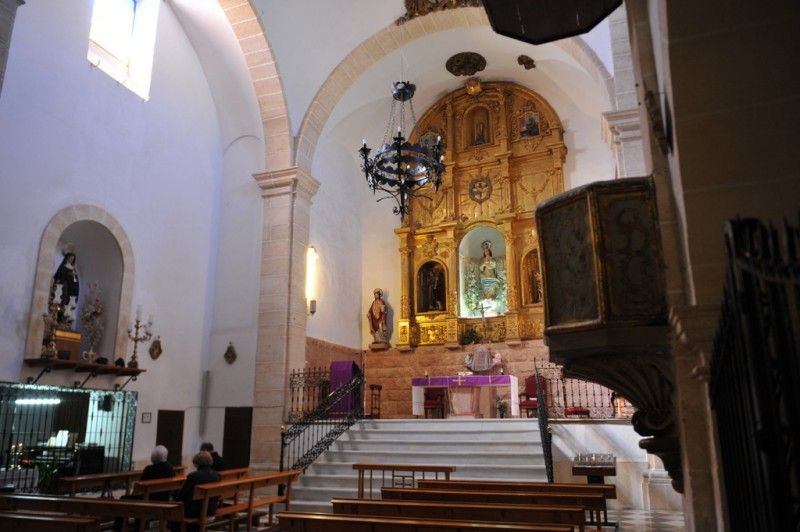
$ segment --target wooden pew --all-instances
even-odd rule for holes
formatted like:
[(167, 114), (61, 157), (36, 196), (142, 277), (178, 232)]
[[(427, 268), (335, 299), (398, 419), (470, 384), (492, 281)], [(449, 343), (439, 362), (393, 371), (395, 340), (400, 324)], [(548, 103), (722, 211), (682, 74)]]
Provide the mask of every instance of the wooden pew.
[(572, 532), (574, 527), (567, 525), (545, 525), (518, 523), (499, 523), (434, 519), (393, 518), (387, 517), (290, 512), (282, 512), (277, 515), (279, 524), (279, 530), (287, 532), (349, 532), (403, 532), (464, 532), (487, 531), (524, 532)]
[[(372, 498), (373, 473), (377, 471), (381, 472), (382, 486), (386, 486), (386, 474), (390, 473), (389, 486), (414, 487), (416, 482), (425, 478), (427, 474), (432, 474), (435, 479), (439, 479), (439, 474), (443, 475), (445, 480), (449, 480), (450, 474), (456, 470), (456, 466), (421, 464), (383, 464), (357, 463), (352, 466), (354, 470), (358, 471), (358, 483), (357, 498), (364, 498), (365, 486), (365, 473), (369, 470), (369, 494)], [(418, 479), (417, 474), (421, 475)]]
[(602, 494), (563, 492), (559, 493), (537, 492), (489, 491), (445, 490), (397, 488), (389, 488), (383, 487), (382, 492), (382, 499), (452, 502), (473, 502), (492, 503), (538, 505), (579, 506), (592, 513), (592, 522), (600, 529), (600, 516), (605, 504), (605, 499)]
[[(420, 480), (417, 485), (421, 488), (434, 489), (451, 489), (475, 491), (510, 491), (547, 492), (558, 493), (562, 492), (581, 493), (601, 493), (605, 499), (616, 499), (617, 494), (615, 484), (562, 483), (490, 481), (478, 480)], [(603, 522), (608, 524), (607, 509), (607, 503), (603, 509)]]
[[(113, 498), (113, 486), (125, 484), (125, 494), (130, 495), (133, 482), (141, 477), (143, 470), (133, 470), (131, 471), (60, 477), (58, 480), (58, 488), (68, 492), (70, 496), (74, 496), (78, 490), (85, 489), (101, 489), (101, 498)], [(175, 466), (176, 474), (182, 474), (185, 470), (185, 466)]]
[(0, 511), (47, 512), (88, 516), (100, 516), (119, 517), (124, 519), (127, 527), (127, 519), (136, 518), (140, 520), (142, 531), (146, 520), (157, 520), (161, 531), (166, 531), (168, 522), (180, 522), (183, 518), (183, 508), (181, 503), (130, 501), (76, 497), (48, 496), (5, 494), (0, 494)]
[[(133, 486), (133, 495), (141, 495), (144, 500), (149, 500), (153, 494), (166, 492), (171, 493), (180, 489), (187, 477), (183, 475), (172, 477), (142, 481), (136, 481)], [(238, 479), (246, 477), (250, 471), (249, 467), (219, 471), (221, 480), (227, 480)]]
[[(284, 504), (287, 510), (290, 508), (291, 490), (291, 483), (297, 479), (302, 472), (297, 470), (280, 471), (257, 476), (197, 485), (194, 490), (193, 500), (202, 500), (201, 516), (196, 518), (184, 518), (183, 523), (198, 525), (200, 532), (204, 532), (209, 524), (215, 524), (223, 518), (242, 512), (247, 512), (247, 531), (252, 530), (253, 513), (256, 508), (269, 506), (269, 520), (272, 521), (274, 504)], [(213, 517), (206, 516), (210, 501), (215, 498), (223, 499), (228, 498), (233, 498), (243, 493), (248, 493), (248, 500), (241, 502), (235, 502), (231, 505), (219, 507)], [(269, 496), (258, 496), (255, 490), (277, 485), (286, 485), (285, 493)]]
[(83, 516), (65, 515), (38, 515), (15, 512), (0, 511), (0, 530), (7, 532), (99, 532), (99, 522), (97, 518)]
[(565, 524), (573, 526), (580, 531), (584, 530), (585, 515), (583, 507), (569, 506), (518, 505), (499, 504), (411, 501), (355, 499), (339, 499), (333, 498), (332, 502), (334, 514), (364, 515), (411, 518), (432, 518), (467, 521), (471, 520), (501, 522), (518, 522), (540, 524)]
[(471, 480), (419, 480), (417, 486), (421, 488), (434, 489), (453, 489), (475, 491), (528, 491), (561, 492), (566, 491), (580, 493), (602, 493), (606, 499), (616, 499), (617, 493), (615, 484), (558, 483), (540, 482), (518, 482)]

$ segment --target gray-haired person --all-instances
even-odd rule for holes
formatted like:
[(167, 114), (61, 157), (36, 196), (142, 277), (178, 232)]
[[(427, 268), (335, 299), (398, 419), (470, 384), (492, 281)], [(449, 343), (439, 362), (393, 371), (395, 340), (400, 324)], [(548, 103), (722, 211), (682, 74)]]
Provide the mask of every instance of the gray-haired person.
[[(172, 465), (167, 462), (168, 452), (167, 448), (162, 445), (157, 445), (151, 453), (151, 464), (145, 467), (139, 480), (151, 480), (163, 478), (170, 478), (176, 475)], [(155, 501), (169, 501), (171, 493), (167, 492), (151, 494), (150, 500)], [(123, 526), (123, 522), (122, 518), (115, 518), (114, 530), (122, 530)], [(120, 498), (138, 500), (144, 499), (142, 495), (125, 495)], [(133, 529), (138, 529), (138, 521), (137, 523)]]

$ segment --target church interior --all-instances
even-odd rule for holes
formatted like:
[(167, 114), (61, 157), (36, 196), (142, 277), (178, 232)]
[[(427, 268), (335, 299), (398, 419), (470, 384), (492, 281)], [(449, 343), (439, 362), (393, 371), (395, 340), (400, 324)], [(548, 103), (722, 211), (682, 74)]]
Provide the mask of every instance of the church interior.
[[(0, 317), (0, 530), (99, 530), (108, 514), (132, 527), (181, 522), (197, 529), (322, 530), (401, 530), (402, 515), (420, 531), (518, 525), (512, 530), (779, 531), (800, 529), (800, 400), (800, 173), (794, 157), (800, 142), (800, 4), (790, 1), (730, 2), (467, 0), (0, 0)], [(140, 477), (158, 461), (171, 464), (170, 480)], [(184, 484), (209, 469), (208, 486)], [(517, 496), (530, 515), (509, 511)], [(208, 518), (205, 507), (229, 498)], [(168, 502), (177, 488), (188, 500)]]

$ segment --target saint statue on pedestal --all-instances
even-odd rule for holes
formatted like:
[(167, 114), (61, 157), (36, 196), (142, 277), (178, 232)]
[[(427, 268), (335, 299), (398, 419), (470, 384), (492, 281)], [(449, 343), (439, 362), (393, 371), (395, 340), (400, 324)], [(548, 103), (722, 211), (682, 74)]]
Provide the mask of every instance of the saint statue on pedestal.
[(387, 321), (387, 306), (382, 297), (382, 289), (376, 288), (373, 293), (374, 297), (366, 316), (368, 321), (370, 333), (373, 335), (374, 344), (387, 345), (389, 340)]
[(77, 307), (79, 292), (79, 279), (76, 267), (76, 255), (71, 251), (65, 253), (62, 261), (55, 273), (53, 277), (49, 302), (49, 306), (54, 304), (60, 306), (57, 315), (57, 320), (58, 324), (67, 328), (71, 328), (75, 318), (75, 311)]

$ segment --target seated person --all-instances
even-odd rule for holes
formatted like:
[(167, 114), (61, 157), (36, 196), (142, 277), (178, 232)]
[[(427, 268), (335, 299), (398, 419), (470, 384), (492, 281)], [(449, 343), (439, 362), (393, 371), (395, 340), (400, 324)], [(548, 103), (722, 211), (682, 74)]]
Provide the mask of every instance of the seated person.
[(212, 443), (208, 442), (203, 442), (200, 447), (200, 451), (204, 451), (209, 453), (212, 457), (213, 461), (212, 468), (216, 471), (221, 471), (225, 469), (224, 461), (220, 455), (215, 451)]
[[(162, 445), (157, 445), (151, 453), (151, 464), (145, 467), (142, 473), (140, 480), (151, 480), (165, 478), (170, 478), (175, 476), (175, 472), (171, 464), (167, 463), (168, 452), (167, 448)], [(170, 492), (152, 494), (149, 500), (158, 501), (170, 501)], [(115, 518), (114, 529), (120, 531), (123, 527), (123, 518)], [(143, 499), (143, 495), (124, 495), (120, 499), (139, 500)], [(133, 529), (138, 529), (138, 521)]]
[[(175, 494), (175, 502), (182, 502), (184, 507), (184, 516), (194, 518), (199, 517), (202, 509), (202, 500), (193, 500), (194, 490), (195, 486), (202, 484), (217, 482), (221, 479), (220, 475), (212, 468), (213, 460), (211, 454), (205, 451), (201, 451), (194, 456), (192, 461), (197, 470), (188, 475), (181, 489)], [(219, 500), (218, 498), (214, 498), (209, 501), (207, 513), (208, 517), (215, 514)], [(180, 523), (173, 523), (173, 530), (180, 530)], [(196, 527), (189, 526), (186, 531), (191, 530)]]

